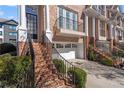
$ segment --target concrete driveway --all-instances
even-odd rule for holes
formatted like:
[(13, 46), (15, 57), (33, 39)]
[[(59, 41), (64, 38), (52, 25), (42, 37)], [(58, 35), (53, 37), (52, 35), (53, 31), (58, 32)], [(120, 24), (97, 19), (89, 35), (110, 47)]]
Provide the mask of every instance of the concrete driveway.
[(118, 69), (111, 67), (105, 66), (97, 63), (97, 62), (90, 61), (84, 60), (77, 59), (73, 60), (68, 60), (78, 67), (85, 70), (87, 73), (87, 80), (86, 87), (89, 88), (124, 88), (124, 70)]

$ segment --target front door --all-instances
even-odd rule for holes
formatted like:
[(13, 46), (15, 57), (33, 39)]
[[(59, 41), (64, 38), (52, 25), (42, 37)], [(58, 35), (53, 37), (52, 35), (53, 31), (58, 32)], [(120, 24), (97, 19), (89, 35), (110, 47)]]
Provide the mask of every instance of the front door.
[(38, 33), (37, 29), (38, 31), (37, 27), (38, 29), (37, 24), (37, 11), (35, 11), (35, 9), (30, 6), (31, 7), (27, 6), (26, 9), (26, 15), (27, 23), (27, 27), (28, 33), (32, 39), (33, 40), (37, 40), (37, 31)]

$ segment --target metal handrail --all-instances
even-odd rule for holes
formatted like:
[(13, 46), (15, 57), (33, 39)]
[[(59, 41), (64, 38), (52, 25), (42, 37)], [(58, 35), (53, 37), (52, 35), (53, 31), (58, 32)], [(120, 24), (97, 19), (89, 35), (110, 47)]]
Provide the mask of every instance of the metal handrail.
[[(66, 84), (74, 84), (75, 85), (75, 74), (72, 75), (72, 76), (70, 76), (67, 70), (68, 68), (71, 68), (73, 71), (76, 67), (62, 56), (59, 52), (55, 47), (52, 47), (53, 49), (56, 53), (61, 59), (64, 63), (66, 67), (65, 70), (66, 70), (66, 73), (61, 73), (60, 75), (59, 72), (57, 72), (58, 75), (61, 76), (61, 78), (64, 79)], [(49, 38), (44, 34), (44, 39), (46, 41), (45, 43), (46, 43), (46, 46), (48, 48), (49, 45), (51, 46), (52, 45), (52, 42), (49, 40)], [(48, 50), (48, 49), (47, 49)]]

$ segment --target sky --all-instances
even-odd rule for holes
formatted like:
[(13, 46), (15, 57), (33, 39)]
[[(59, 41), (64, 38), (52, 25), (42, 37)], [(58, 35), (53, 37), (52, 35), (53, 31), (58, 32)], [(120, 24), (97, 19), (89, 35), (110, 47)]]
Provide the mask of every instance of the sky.
[(5, 5), (0, 5), (0, 18), (13, 19), (17, 21), (17, 15), (18, 17), (17, 12), (17, 6), (15, 5), (7, 5), (9, 6)]
[[(17, 15), (18, 17), (17, 12), (17, 6), (15, 5), (0, 5), (0, 18), (13, 19), (17, 21)], [(121, 7), (121, 10), (124, 14), (124, 5), (119, 6)]]

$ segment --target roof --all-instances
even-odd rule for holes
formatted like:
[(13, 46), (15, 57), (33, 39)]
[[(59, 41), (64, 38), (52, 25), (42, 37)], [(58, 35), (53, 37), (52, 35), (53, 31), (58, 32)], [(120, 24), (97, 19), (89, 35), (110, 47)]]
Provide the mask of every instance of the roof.
[(2, 18), (0, 18), (0, 23), (3, 24), (13, 25), (17, 26), (18, 24), (15, 20), (11, 19), (10, 20)]

